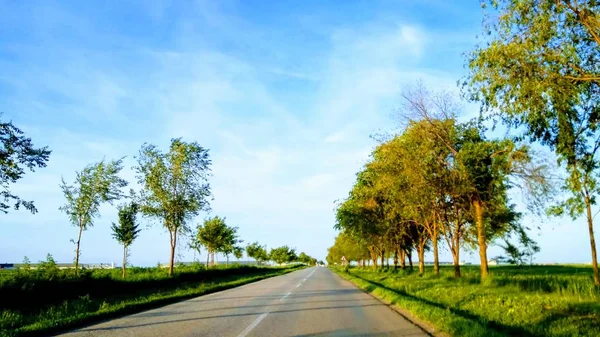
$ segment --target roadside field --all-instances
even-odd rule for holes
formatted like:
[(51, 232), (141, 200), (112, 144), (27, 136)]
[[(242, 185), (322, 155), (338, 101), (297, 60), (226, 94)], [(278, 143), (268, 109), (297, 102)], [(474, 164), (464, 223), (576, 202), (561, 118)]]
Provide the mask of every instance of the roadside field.
[(76, 277), (72, 270), (19, 270), (0, 273), (0, 336), (38, 336), (86, 324), (103, 319), (133, 313), (185, 299), (238, 286), (270, 277), (281, 275), (304, 267), (298, 266), (284, 268), (268, 267), (234, 266), (227, 268), (221, 267), (207, 270), (200, 266), (182, 266), (175, 269), (175, 275), (168, 277), (166, 268), (129, 268), (127, 279), (121, 279), (120, 270), (84, 270)]
[(427, 268), (424, 277), (419, 277), (417, 272), (385, 270), (374, 271), (368, 268), (351, 268), (347, 273), (340, 268), (331, 268), (334, 272), (351, 281), (364, 290), (411, 313), (451, 336), (468, 336), (472, 337), (495, 336), (600, 336), (600, 290), (594, 286), (591, 266), (546, 266), (514, 267), (504, 266), (490, 267), (491, 276), (482, 284), (479, 279), (479, 266), (462, 266), (463, 277), (459, 279), (454, 278), (452, 267), (442, 266), (439, 276), (435, 276), (431, 267)]

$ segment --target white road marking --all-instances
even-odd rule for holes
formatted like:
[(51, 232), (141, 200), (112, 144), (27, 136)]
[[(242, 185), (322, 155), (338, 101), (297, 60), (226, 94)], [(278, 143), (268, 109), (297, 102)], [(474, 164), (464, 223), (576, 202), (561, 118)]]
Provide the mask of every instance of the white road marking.
[[(267, 311), (259, 316), (258, 318), (243, 331), (236, 337), (245, 337), (270, 313)], [(290, 295), (291, 295), (291, 292), (287, 292), (281, 299), (280, 297), (280, 301), (282, 301)], [(301, 283), (297, 285), (298, 288), (301, 284)]]
[(296, 288), (299, 288), (297, 287), (301, 286), (302, 282), (298, 284), (297, 284)]
[(290, 292), (289, 292), (283, 296), (280, 300), (281, 301), (282, 301), (292, 293)]
[(264, 312), (266, 313), (261, 314), (256, 320), (243, 331), (237, 336), (239, 337), (244, 337), (248, 335), (268, 314), (268, 312)]

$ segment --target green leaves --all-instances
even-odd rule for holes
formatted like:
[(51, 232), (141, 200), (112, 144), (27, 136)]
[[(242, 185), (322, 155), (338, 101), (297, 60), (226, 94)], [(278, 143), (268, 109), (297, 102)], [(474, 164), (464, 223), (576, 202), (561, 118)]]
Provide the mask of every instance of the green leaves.
[[(469, 98), (482, 103), (482, 115), (491, 118), (496, 117), (515, 129), (523, 130), (526, 136), (551, 148), (557, 155), (559, 164), (564, 165), (569, 175), (563, 183), (563, 189), (570, 192), (571, 197), (548, 210), (549, 214), (561, 215), (567, 213), (575, 219), (586, 211), (589, 233), (593, 233), (593, 219), (590, 209), (598, 192), (596, 187), (599, 164), (600, 132), (598, 128), (600, 105), (600, 4), (596, 1), (495, 0), (490, 2), (499, 15), (497, 23), (484, 27), (489, 34), (487, 40), (468, 55), (469, 74), (463, 85)], [(600, 274), (598, 270), (594, 239), (592, 234), (590, 240), (596, 285), (600, 285)]]
[(272, 248), (269, 254), (269, 258), (278, 264), (289, 263), (297, 260), (297, 256), (295, 250), (287, 246), (283, 246), (276, 248)]
[(140, 201), (140, 211), (147, 216), (161, 219), (165, 227), (171, 232), (180, 231), (184, 232), (188, 230), (187, 223), (192, 217), (198, 215), (200, 211), (209, 209), (210, 186), (208, 182), (211, 162), (209, 158), (208, 150), (203, 148), (195, 142), (187, 143), (178, 138), (171, 140), (169, 152), (163, 153), (152, 144), (144, 144), (141, 149), (137, 158), (138, 164), (135, 168), (137, 175), (138, 181), (142, 186)]
[(171, 140), (169, 152), (163, 153), (153, 145), (144, 143), (137, 158), (138, 164), (135, 168), (138, 181), (142, 186), (139, 200), (141, 212), (146, 216), (159, 219), (169, 232), (170, 236), (171, 253), (169, 273), (173, 274), (174, 259), (178, 233), (188, 233), (190, 229), (188, 224), (190, 220), (204, 210), (209, 210), (209, 198), (211, 194), (208, 178), (210, 174), (210, 161), (208, 151), (195, 142), (187, 143), (178, 138)]
[(10, 192), (9, 184), (14, 183), (23, 177), (26, 168), (33, 172), (37, 168), (45, 168), (51, 152), (47, 147), (35, 148), (32, 143), (30, 138), (25, 137), (23, 132), (10, 122), (0, 122), (0, 185), (3, 189), (0, 192), (0, 212), (7, 213), (11, 206), (17, 211), (21, 206), (32, 213), (38, 212), (32, 201), (23, 200)]
[(246, 246), (246, 252), (249, 257), (253, 258), (257, 261), (259, 262), (268, 260), (268, 254), (265, 246), (261, 246), (257, 241)]
[(122, 168), (122, 159), (113, 161), (109, 162), (103, 161), (86, 166), (82, 171), (76, 173), (76, 178), (74, 184), (68, 185), (63, 179), (60, 186), (66, 199), (65, 205), (59, 208), (59, 209), (67, 214), (72, 224), (85, 230), (89, 227), (93, 225), (93, 219), (99, 216), (99, 206), (105, 202), (111, 203), (125, 196), (120, 189), (128, 185), (127, 181), (118, 176)]
[(140, 231), (139, 225), (136, 221), (139, 206), (134, 202), (119, 206), (118, 213), (118, 217), (119, 219), (118, 224), (112, 223), (113, 237), (120, 243), (126, 247), (130, 246), (137, 237)]
[(231, 227), (226, 225), (225, 218), (215, 217), (204, 220), (204, 225), (198, 225), (195, 239), (212, 253), (221, 252), (227, 255), (234, 253), (242, 254), (242, 248), (236, 245), (243, 242), (239, 238), (237, 232), (237, 227)]

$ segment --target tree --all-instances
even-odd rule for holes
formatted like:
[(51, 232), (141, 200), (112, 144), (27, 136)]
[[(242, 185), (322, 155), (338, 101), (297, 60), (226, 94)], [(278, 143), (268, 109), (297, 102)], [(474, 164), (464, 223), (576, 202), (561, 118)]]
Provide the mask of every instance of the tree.
[(239, 260), (240, 259), (243, 257), (244, 249), (243, 247), (236, 246), (235, 248), (234, 246), (233, 254), (235, 258)]
[(122, 279), (126, 277), (126, 269), (128, 254), (128, 248), (138, 236), (140, 231), (139, 225), (136, 221), (138, 210), (138, 206), (134, 201), (128, 204), (119, 206), (118, 211), (118, 224), (112, 223), (113, 236), (117, 241), (123, 245)]
[(469, 98), (482, 103), (482, 115), (492, 118), (498, 118), (510, 127), (520, 130), (531, 140), (538, 141), (552, 149), (557, 155), (559, 164), (564, 164), (569, 175), (562, 188), (571, 194), (567, 200), (550, 209), (550, 213), (557, 215), (568, 213), (574, 220), (584, 214), (587, 222), (595, 284), (600, 286), (600, 279), (594, 235), (592, 207), (598, 194), (597, 177), (599, 167), (598, 152), (600, 145), (599, 113), (600, 109), (600, 45), (600, 3), (593, 1), (553, 1), (531, 0), (509, 1), (489, 1), (500, 19), (483, 26), (488, 38), (469, 55), (468, 62), (470, 73), (464, 84)]
[(137, 158), (138, 164), (136, 168), (138, 181), (142, 186), (140, 201), (140, 209), (143, 214), (160, 220), (169, 233), (170, 241), (170, 252), (169, 275), (173, 275), (173, 270), (178, 234), (184, 234), (189, 232), (188, 222), (201, 211), (209, 209), (210, 186), (208, 180), (210, 173), (210, 162), (208, 151), (195, 142), (187, 143), (178, 138), (171, 140), (169, 152), (163, 153), (156, 146), (144, 143)]
[(261, 246), (258, 242), (256, 242), (249, 244), (246, 248), (246, 252), (249, 257), (253, 258), (257, 261), (257, 265), (264, 261), (268, 260), (268, 254), (265, 246)]
[(311, 260), (310, 256), (303, 252), (301, 252), (298, 256), (298, 261), (302, 263), (309, 264)]
[[(353, 261), (363, 261), (369, 258), (369, 251), (362, 241), (353, 236), (349, 232), (343, 231), (337, 235), (333, 246), (328, 249), (328, 254), (326, 258), (329, 264), (340, 263), (343, 255), (349, 263)], [(300, 259), (302, 262), (302, 254), (300, 254)], [(311, 258), (307, 256), (307, 258)]]
[(80, 247), (82, 232), (92, 226), (95, 218), (99, 217), (99, 208), (101, 204), (106, 202), (111, 203), (119, 199), (124, 196), (120, 189), (127, 186), (128, 182), (118, 176), (122, 168), (122, 159), (113, 161), (109, 162), (101, 161), (97, 163), (86, 166), (82, 171), (76, 173), (75, 183), (68, 185), (62, 178), (61, 188), (66, 199), (66, 204), (59, 209), (67, 214), (72, 224), (79, 228), (79, 234), (76, 242), (75, 270), (78, 274), (79, 259), (80, 255)]
[[(207, 266), (214, 266), (215, 262), (214, 257), (215, 253), (224, 251), (229, 243), (231, 242), (232, 230), (226, 225), (225, 218), (216, 217), (206, 219), (203, 225), (198, 225), (197, 236), (197, 240), (206, 248), (208, 253), (207, 258)], [(208, 260), (210, 256), (210, 265)]]
[(243, 240), (239, 239), (237, 232), (238, 227), (232, 227), (226, 226), (226, 231), (225, 235), (222, 239), (221, 247), (218, 251), (224, 253), (226, 257), (226, 266), (228, 266), (229, 259), (229, 255), (233, 253), (235, 255), (236, 253), (241, 256), (243, 252), (243, 249), (236, 245), (243, 242)]
[(33, 172), (37, 168), (45, 168), (51, 152), (47, 147), (35, 148), (30, 138), (25, 137), (23, 131), (12, 124), (12, 122), (0, 122), (0, 139), (2, 146), (0, 149), (0, 185), (3, 189), (0, 192), (0, 212), (7, 213), (11, 206), (17, 211), (21, 206), (32, 213), (38, 212), (32, 201), (23, 200), (16, 195), (12, 194), (9, 188), (10, 184), (14, 183), (24, 176), (26, 168)]
[(296, 257), (295, 249), (292, 249), (287, 246), (284, 246), (276, 248), (270, 250), (269, 258), (278, 264), (289, 263), (297, 260), (297, 255)]

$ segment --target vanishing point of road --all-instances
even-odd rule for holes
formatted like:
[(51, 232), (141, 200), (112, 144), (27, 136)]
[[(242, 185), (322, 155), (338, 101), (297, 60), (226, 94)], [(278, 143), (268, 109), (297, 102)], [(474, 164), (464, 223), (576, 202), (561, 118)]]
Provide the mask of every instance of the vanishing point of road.
[(130, 336), (151, 337), (168, 336), (172, 337), (203, 336), (235, 337), (334, 336), (428, 336), (425, 332), (405, 319), (390, 308), (336, 275), (326, 268), (314, 267), (211, 294), (93, 325), (61, 335), (71, 337), (125, 337)]

